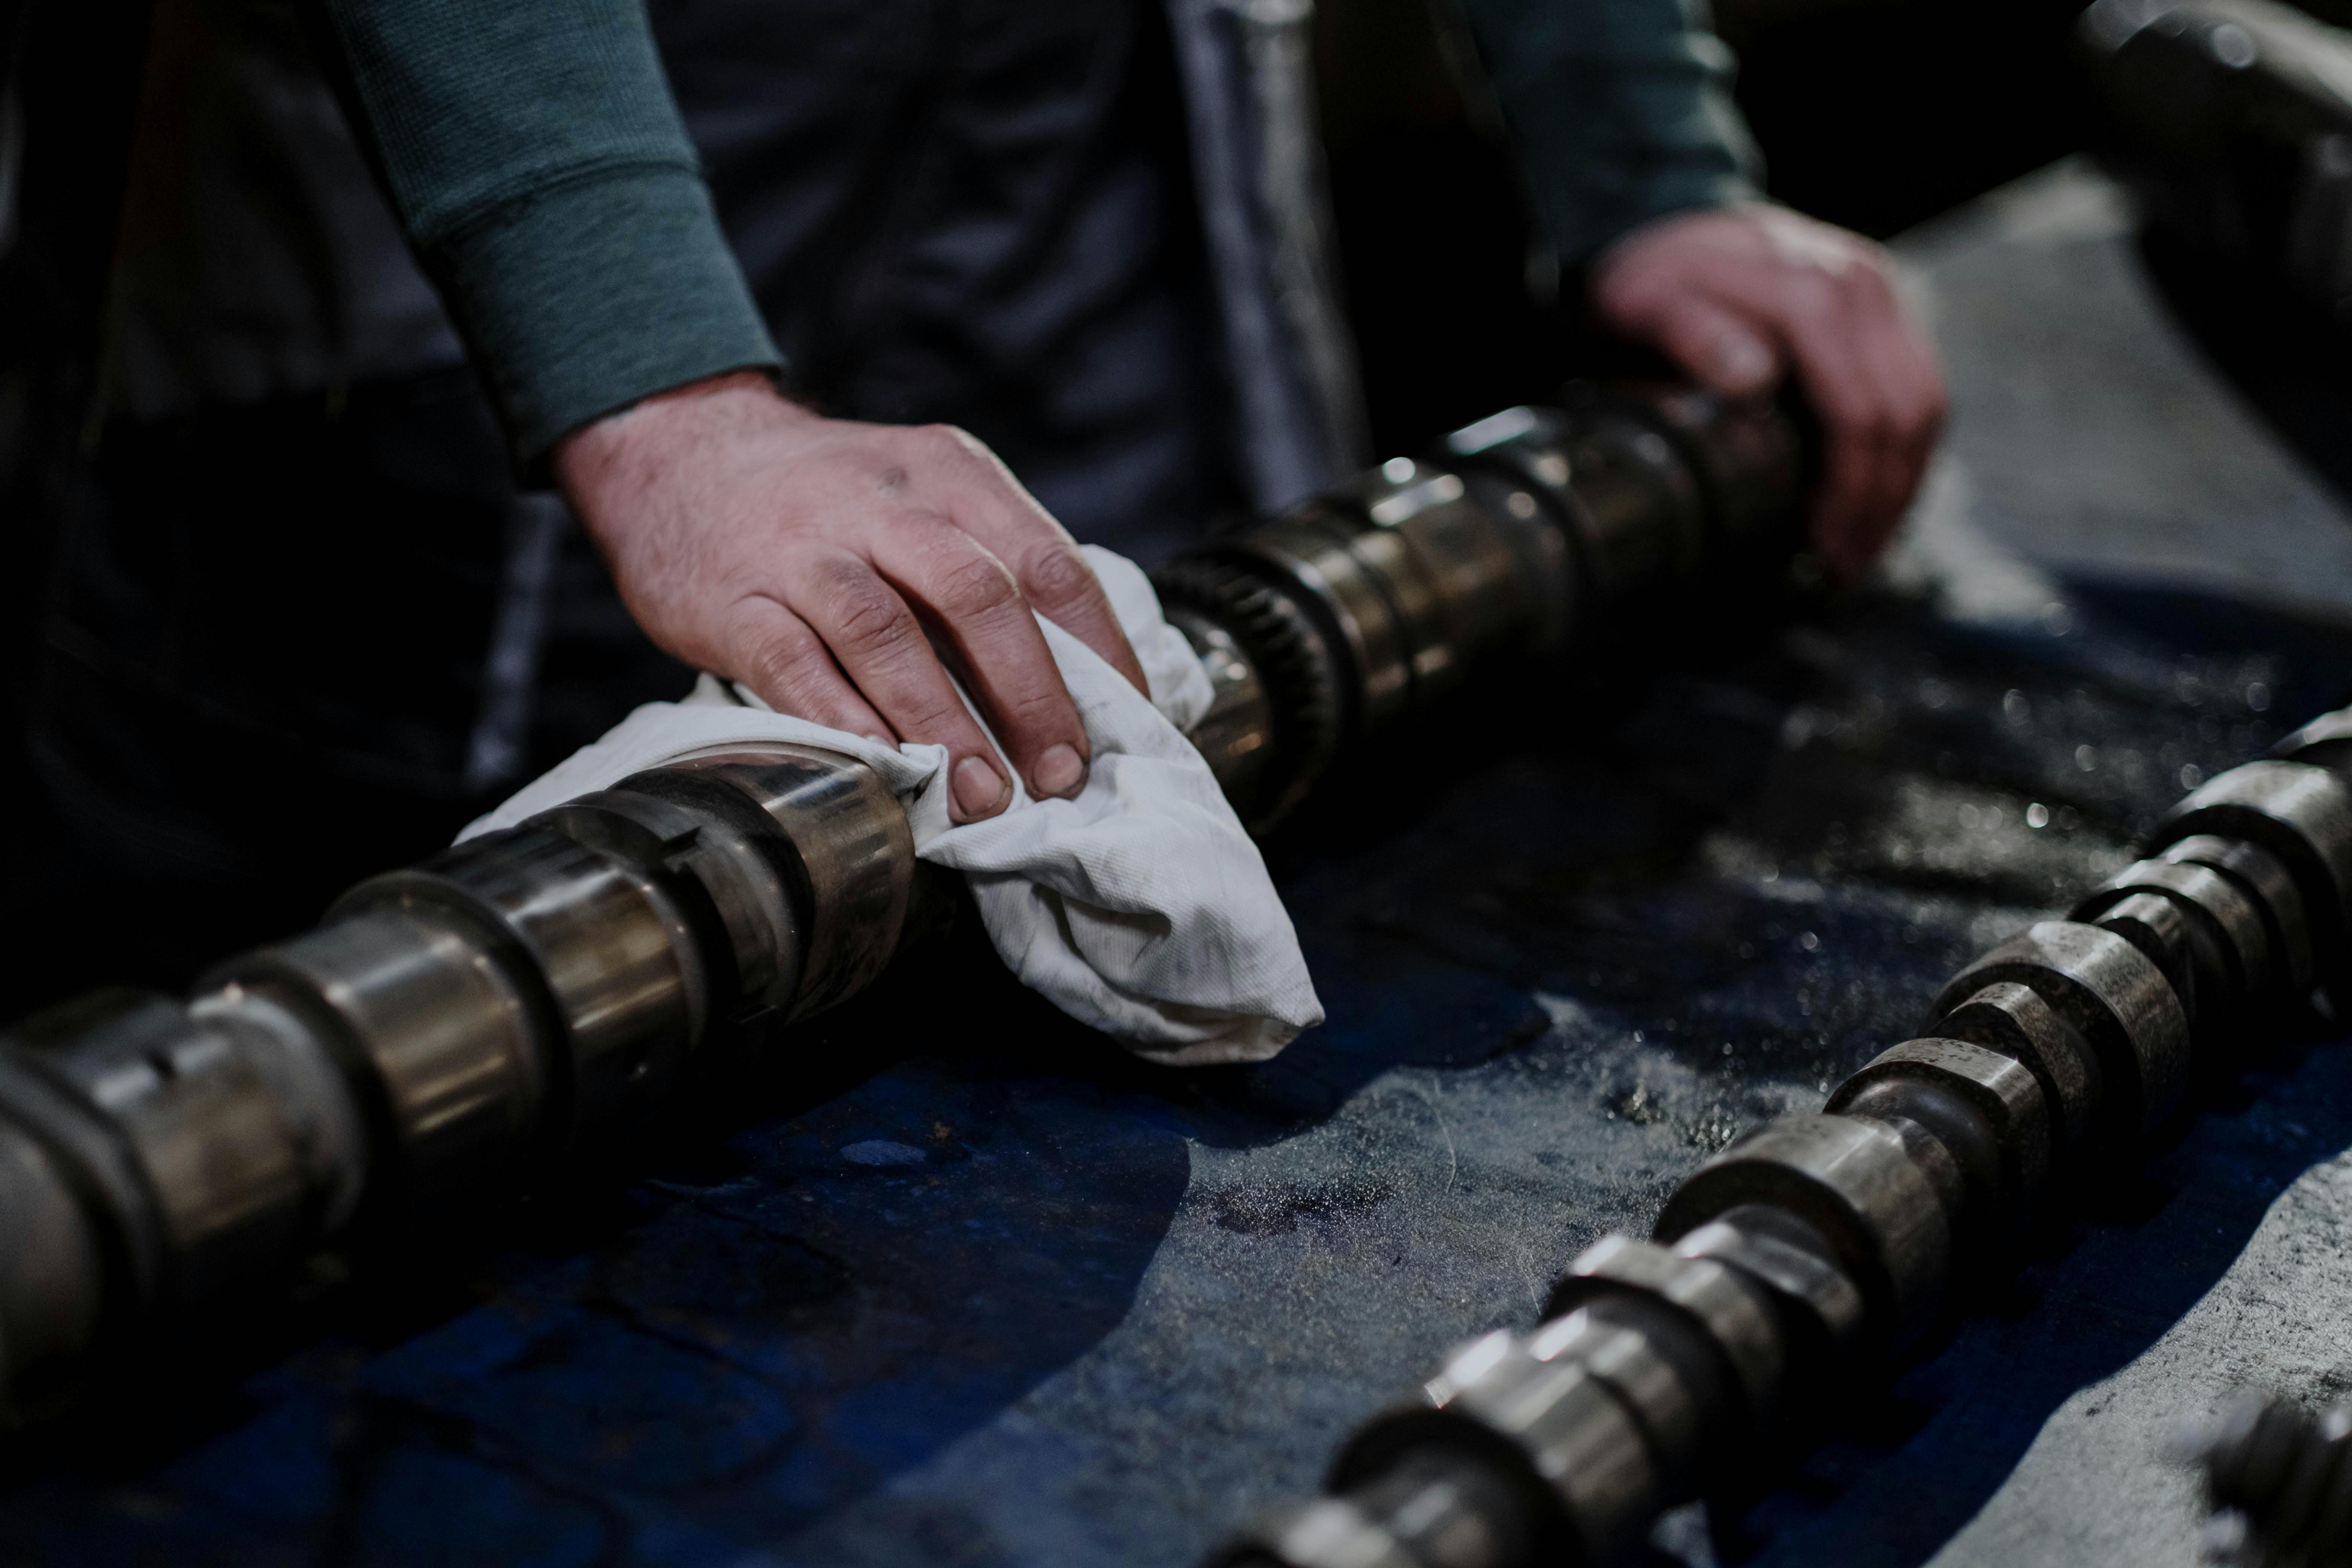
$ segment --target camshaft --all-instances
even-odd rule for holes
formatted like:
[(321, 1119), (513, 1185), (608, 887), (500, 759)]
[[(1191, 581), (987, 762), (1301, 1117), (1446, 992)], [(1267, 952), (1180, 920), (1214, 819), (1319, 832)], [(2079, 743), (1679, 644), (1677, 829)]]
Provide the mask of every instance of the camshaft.
[[(720, 1039), (764, 1046), (778, 1027), (843, 1001), (871, 983), (940, 903), (918, 867), (905, 812), (870, 769), (820, 748), (766, 744), (652, 770), (351, 890), (313, 931), (225, 963), (184, 1004), (150, 994), (108, 993), (49, 1012), (0, 1036), (0, 1418), (28, 1419), (70, 1398), (93, 1367), (157, 1330), (197, 1332), (208, 1314), (364, 1222), (432, 1212), (609, 1152), (643, 1126)], [(1441, 697), (1489, 653), (1556, 649), (1618, 625), (1712, 573), (1734, 579), (1792, 553), (1806, 459), (1799, 426), (1771, 406), (1728, 408), (1690, 390), (1654, 385), (1572, 391), (1559, 409), (1514, 408), (1453, 434), (1427, 461), (1400, 458), (1281, 517), (1203, 543), (1158, 574), (1168, 611), (1204, 662), (1216, 700), (1193, 734), (1245, 821), (1271, 824), (1352, 746)]]
[(2099, 0), (2084, 14), (2080, 28), (2106, 119), (2101, 159), (2134, 189), (2155, 221), (2203, 248), (2222, 252), (2283, 278), (2299, 293), (2341, 317), (2352, 311), (2352, 36), (2271, 0)]
[(2229, 1068), (2249, 1041), (2325, 987), (2340, 1003), (2352, 965), (2352, 708), (2318, 719), (2281, 743), (2276, 756), (2221, 773), (2163, 817), (2140, 859), (2092, 892), (2063, 919), (2036, 922), (1965, 967), (1938, 994), (1917, 1037), (1886, 1049), (1833, 1091), (1822, 1111), (1772, 1121), (1706, 1163), (1671, 1194), (1648, 1239), (1609, 1236), (1571, 1262), (1533, 1332), (1494, 1331), (1455, 1351), (1412, 1399), (1360, 1429), (1335, 1461), (1328, 1498), (1281, 1511), (1213, 1559), (1223, 1568), (1485, 1568), (1620, 1562), (1640, 1547), (1661, 1511), (1753, 1473), (1767, 1447), (1801, 1441), (1838, 1390), (1882, 1371), (1965, 1305), (1969, 1288), (2011, 1263), (2050, 1195), (2124, 1161), (2173, 1116), (2194, 1068)]
[(2240, 1568), (2342, 1568), (2352, 1563), (2352, 1407), (2337, 1405), (2315, 1415), (2292, 1402), (2246, 1395), (2232, 1401), (2192, 1435), (2192, 1459), (2202, 1468), (2206, 1500), (2214, 1515), (2208, 1531), (2208, 1547)]

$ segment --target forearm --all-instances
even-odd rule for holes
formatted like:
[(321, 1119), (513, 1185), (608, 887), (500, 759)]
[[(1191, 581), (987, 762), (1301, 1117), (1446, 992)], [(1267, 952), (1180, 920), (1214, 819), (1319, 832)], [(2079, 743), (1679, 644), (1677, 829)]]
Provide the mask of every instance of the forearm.
[(641, 4), (622, 0), (324, 0), (325, 14), (401, 218), (470, 344), (506, 423), (519, 462), (534, 465), (564, 433), (654, 393), (732, 369), (775, 366), (780, 360), (726, 242), (664, 76)]
[(1706, 26), (1703, 0), (1458, 0), (1475, 37), (1495, 92), (1518, 142), (1538, 216), (1564, 264), (1576, 265), (1634, 226), (1671, 213), (1717, 205), (1759, 195), (1759, 160), (1730, 94), (1732, 56)]

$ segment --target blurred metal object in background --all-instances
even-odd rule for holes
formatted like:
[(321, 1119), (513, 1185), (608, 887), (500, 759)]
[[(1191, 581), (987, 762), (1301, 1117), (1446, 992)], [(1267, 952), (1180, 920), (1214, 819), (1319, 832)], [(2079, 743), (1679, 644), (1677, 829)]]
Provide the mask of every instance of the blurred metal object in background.
[[(93, 995), (0, 1035), (0, 1418), (28, 1419), (69, 1400), (93, 1366), (155, 1332), (198, 1339), (221, 1310), (362, 1222), (446, 1214), (501, 1188), (607, 1157), (656, 1116), (681, 1081), (719, 1053), (772, 1047), (776, 1029), (855, 995), (942, 918), (951, 896), (917, 859), (903, 807), (863, 763), (814, 748), (768, 744), (656, 768), (352, 889), (315, 930), (221, 964), (186, 1004), (131, 992)], [(1398, 458), (1285, 516), (1200, 545), (1160, 574), (1160, 591), (1217, 690), (1196, 736), (1221, 784), (1254, 827), (1274, 823), (1353, 747), (1438, 700), (1490, 654), (1590, 646), (1714, 574), (1745, 593), (1795, 552), (1808, 459), (1798, 423), (1771, 405), (1732, 408), (1683, 387), (1575, 388), (1561, 409), (1513, 408), (1453, 434), (1426, 460)]]
[(2352, 1407), (2337, 1405), (2316, 1415), (2294, 1403), (2247, 1393), (2231, 1400), (2209, 1417), (2187, 1423), (2179, 1434), (2177, 1457), (2200, 1468), (2210, 1514), (2206, 1542), (2211, 1556), (2240, 1568), (2331, 1568), (2352, 1561)]
[(2272, 0), (2099, 0), (2084, 13), (2079, 28), (2106, 116), (2100, 156), (2140, 197), (2154, 221), (2189, 243), (2272, 272), (2341, 321), (2352, 320), (2352, 35)]

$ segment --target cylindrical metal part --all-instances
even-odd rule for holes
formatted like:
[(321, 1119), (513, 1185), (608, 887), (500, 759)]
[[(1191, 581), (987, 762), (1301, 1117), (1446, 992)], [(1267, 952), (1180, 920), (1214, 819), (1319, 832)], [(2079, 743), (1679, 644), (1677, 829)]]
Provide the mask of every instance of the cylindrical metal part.
[(0, 1421), (23, 1422), (47, 1415), (71, 1394), (79, 1362), (96, 1344), (109, 1311), (106, 1239), (68, 1164), (38, 1137), (0, 1115)]
[(897, 952), (913, 894), (916, 864), (912, 831), (888, 786), (870, 767), (850, 757), (808, 746), (769, 744), (756, 748), (729, 747), (711, 754), (682, 759), (663, 771), (688, 771), (739, 792), (782, 829), (786, 868), (794, 870), (804, 947), (790, 1016), (798, 1019), (832, 1006), (861, 990), (883, 971)]
[(2262, 921), (2265, 939), (2276, 970), (2292, 1000), (2301, 1002), (2315, 984), (2315, 961), (2301, 895), (2286, 865), (2262, 847), (2243, 839), (2196, 833), (2168, 845), (2158, 858), (2163, 862), (2207, 868), (2223, 876), (2252, 903)]
[(1764, 1290), (1773, 1310), (1784, 1362), (1777, 1408), (1780, 1413), (1812, 1403), (1832, 1366), (1863, 1347), (1867, 1310), (1859, 1288), (1837, 1258), (1834, 1246), (1818, 1230), (1787, 1209), (1761, 1204), (1736, 1206), (1685, 1235), (1674, 1247), (1675, 1256), (1715, 1260), (1733, 1268)]
[(1939, 1018), (1989, 985), (2006, 980), (2032, 989), (2085, 1039), (2095, 1051), (2099, 1068), (2091, 1136), (2100, 1146), (2119, 1149), (2155, 1131), (2171, 1112), (2187, 1080), (2190, 1045), (2188, 1016), (2163, 972), (2127, 940), (2108, 931), (2068, 921), (2042, 921), (1967, 966), (1940, 994), (1929, 1015)]
[(1729, 402), (1694, 385), (1662, 382), (1635, 383), (1622, 389), (1623, 396), (1651, 416), (1685, 458), (1710, 516), (1710, 546), (1719, 565), (1746, 571), (1795, 548), (1790, 531), (1801, 523), (1807, 477), (1806, 447), (1795, 423), (1769, 401)]
[(2210, 1024), (2265, 1006), (2274, 1000), (2271, 949), (2261, 914), (2253, 902), (2228, 876), (2209, 867), (2162, 860), (2142, 860), (2118, 873), (2074, 907), (2069, 918), (2091, 924), (2134, 895), (2153, 894), (2173, 902), (2196, 929), (2201, 1021)]
[(1425, 1388), (1426, 1402), (1392, 1412), (1365, 1426), (1341, 1452), (1332, 1472), (1331, 1489), (1344, 1492), (1391, 1468), (1400, 1455), (1424, 1447), (1453, 1447), (1486, 1454), (1548, 1491), (1561, 1512), (1555, 1527), (1585, 1562), (1608, 1563), (1641, 1539), (1667, 1494), (1654, 1457), (1633, 1414), (1606, 1383), (1578, 1361), (1538, 1357), (1527, 1339), (1499, 1331), (1457, 1350)]
[(1167, 618), (1188, 638), (1210, 679), (1213, 698), (1209, 710), (1189, 732), (1223, 792), (1241, 812), (1261, 798), (1277, 741), (1272, 700), (1248, 652), (1231, 631), (1184, 607), (1171, 605)]
[(598, 853), (551, 828), (526, 825), (471, 840), (422, 865), (362, 882), (336, 904), (335, 914), (392, 910), (463, 927), (522, 989), (535, 991), (558, 1044), (545, 1102), (561, 1145), (575, 1151), (593, 1147), (640, 1121), (683, 1068), (687, 1047), (708, 1016), (709, 984), (685, 915), (663, 889), (619, 859)]
[(1526, 647), (1531, 651), (1559, 647), (1592, 614), (1598, 601), (1584, 552), (1575, 542), (1580, 525), (1573, 474), (1567, 453), (1568, 423), (1558, 411), (1521, 406), (1502, 411), (1450, 434), (1442, 444), (1445, 460), (1459, 467), (1473, 493), (1490, 511), (1521, 524), (1509, 537), (1519, 549), (1528, 605)]
[(39, 1142), (74, 1189), (92, 1220), (103, 1259), (110, 1315), (120, 1318), (146, 1311), (170, 1295), (172, 1265), (165, 1216), (132, 1142), (50, 1058), (56, 1047), (104, 1047), (121, 1036), (139, 1037), (170, 1024), (180, 1009), (160, 997), (118, 991), (37, 1016), (0, 1039), (0, 1113)]
[(2204, 1426), (2193, 1458), (2202, 1468), (2207, 1506), (2238, 1517), (2243, 1538), (2229, 1560), (2252, 1568), (2307, 1568), (2352, 1561), (2352, 1411), (2337, 1405), (2316, 1415), (2284, 1399), (2264, 1399), (2248, 1393), (2231, 1401)]
[(1547, 1507), (1479, 1458), (1450, 1447), (1433, 1447), (1403, 1453), (1385, 1470), (1363, 1481), (1344, 1495), (1286, 1508), (1233, 1542), (1213, 1561), (1220, 1568), (1509, 1568), (1541, 1561), (1537, 1525)]
[[(1507, 515), (1495, 516), (1472, 497), (1463, 476), (1444, 468), (1400, 458), (1391, 459), (1337, 492), (1360, 508), (1373, 528), (1356, 536), (1353, 548), (1378, 568), (1400, 607), (1426, 601), (1428, 606), (1409, 618), (1423, 624), (1413, 636), (1415, 682), (1423, 700), (1454, 686), (1471, 664), (1496, 651), (1522, 645), (1538, 610), (1533, 595), (1539, 584), (1529, 581), (1513, 535), (1527, 526)], [(1416, 579), (1416, 590), (1402, 591), (1394, 585), (1405, 576)]]
[(1669, 1199), (1653, 1232), (1659, 1241), (1673, 1243), (1730, 1210), (1755, 1204), (1789, 1209), (1830, 1241), (1842, 1268), (1859, 1287), (1868, 1309), (1867, 1331), (1883, 1344), (1900, 1344), (1926, 1325), (1937, 1307), (1950, 1260), (1950, 1216), (1933, 1176), (1898, 1133), (1879, 1123), (1824, 1114), (1784, 1117), (1738, 1141), (1687, 1178)]
[(292, 1262), (308, 1239), (320, 1204), (302, 1127), (282, 1112), (272, 1081), (255, 1063), (270, 1043), (250, 1039), (233, 1012), (194, 1016), (184, 1007), (161, 1004), (127, 1014), (112, 1027), (26, 1051), (26, 1065), (41, 1068), (119, 1139), (153, 1206), (161, 1260), (160, 1298), (180, 1306), (218, 1299), (238, 1279), (262, 1275)]
[(381, 1153), (375, 1197), (399, 1207), (461, 1198), (518, 1173), (532, 1145), (559, 1072), (550, 1059), (558, 1047), (557, 1026), (518, 968), (522, 961), (432, 909), (366, 908), (301, 936), (232, 961), (210, 977), (218, 996), (248, 1013), (275, 1008), (282, 1032), (308, 1032), (328, 1045), (346, 1066)]
[(2192, 1037), (2200, 1037), (2200, 979), (2219, 970), (2219, 953), (2200, 950), (2201, 931), (2172, 900), (2156, 893), (2134, 891), (2109, 905), (2095, 921), (2078, 921), (2121, 935), (2160, 970), (2190, 1023)]
[(1967, 1196), (1958, 1230), (1965, 1253), (2002, 1257), (2017, 1248), (2028, 1230), (2051, 1161), (2051, 1118), (2042, 1087), (2024, 1066), (2006, 1055), (1956, 1038), (1925, 1038), (1901, 1043), (1875, 1058), (1834, 1090), (1824, 1110), (1832, 1114), (1909, 1121), (1924, 1127), (1942, 1142), (1962, 1173)]
[(1696, 1458), (1703, 1464), (1715, 1458), (1734, 1439), (1748, 1435), (1771, 1416), (1784, 1366), (1784, 1348), (1765, 1290), (1726, 1264), (1704, 1258), (1681, 1256), (1655, 1244), (1610, 1236), (1581, 1254), (1554, 1288), (1544, 1312), (1553, 1321), (1582, 1310), (1629, 1299), (1675, 1314), (1685, 1331), (1681, 1337), (1654, 1331), (1651, 1337), (1664, 1352), (1705, 1363), (1686, 1368), (1682, 1379), (1724, 1412)]
[(740, 1016), (788, 1007), (801, 983), (805, 929), (793, 847), (774, 821), (746, 795), (704, 769), (673, 766), (632, 775), (612, 788), (567, 803), (531, 819), (608, 857), (626, 861), (644, 878), (659, 884), (685, 921), (709, 983), (711, 1016)]
[(2325, 766), (2352, 784), (2352, 710), (2339, 710), (2320, 715), (2274, 744), (2272, 754), (2278, 759)]
[(1223, 551), (1296, 587), (1297, 596), (1335, 637), (1335, 646), (1347, 663), (1341, 680), (1343, 734), (1354, 734), (1387, 723), (1405, 712), (1412, 703), (1414, 652), (1408, 630), (1377, 575), (1349, 546), (1349, 538), (1368, 526), (1341, 513), (1322, 511), (1276, 520), (1227, 542)]
[(1629, 1295), (1602, 1300), (1543, 1324), (1528, 1340), (1529, 1353), (1544, 1363), (1577, 1363), (1603, 1382), (1633, 1415), (1651, 1455), (1664, 1501), (1690, 1495), (1704, 1462), (1718, 1455), (1728, 1434), (1728, 1416), (1738, 1408), (1736, 1392), (1721, 1378), (1701, 1334), (1655, 1301)]
[[(1345, 735), (1351, 703), (1346, 688), (1349, 658), (1328, 616), (1307, 608), (1299, 587), (1261, 572), (1248, 560), (1180, 557), (1154, 576), (1169, 620), (1186, 635), (1208, 671), (1221, 704), (1194, 733), (1209, 737), (1205, 754), (1244, 824), (1259, 832), (1280, 819), (1320, 777)], [(1244, 676), (1221, 652), (1221, 640), (1236, 649), (1263, 698), (1263, 718), (1250, 712)]]
[(2105, 163), (2133, 186), (2138, 204), (2158, 226), (2199, 247), (2253, 265), (2339, 319), (2352, 300), (2352, 109), (2341, 86), (2352, 74), (2352, 38), (2293, 8), (2259, 0), (2099, 0), (2083, 14), (2078, 31), (2091, 57), (2093, 82), (2106, 113), (2094, 142)]
[(1586, 570), (1607, 605), (1623, 608), (1651, 606), (1695, 565), (1704, 541), (1704, 526), (1696, 488), (1675, 460), (1672, 447), (1662, 434), (1614, 409), (1582, 426), (1566, 446), (1578, 508), (1572, 516)]
[(2250, 840), (2269, 851), (2287, 868), (2300, 895), (2320, 984), (2339, 987), (2352, 975), (2352, 947), (2347, 947), (2346, 916), (2352, 904), (2352, 788), (2326, 768), (2302, 762), (2263, 761), (2241, 765), (2211, 779), (2164, 816), (2150, 840), (2150, 849), (2160, 849), (2191, 835), (2210, 834)]
[(2071, 1157), (2084, 1146), (2092, 1126), (2100, 1081), (2097, 1057), (2086, 1040), (2032, 988), (2013, 982), (1997, 982), (1969, 995), (1958, 1006), (1937, 1017), (1930, 1016), (1929, 1036), (1961, 1040), (2011, 1058), (2027, 1069), (2040, 1087), (2051, 1115), (2053, 1163)]

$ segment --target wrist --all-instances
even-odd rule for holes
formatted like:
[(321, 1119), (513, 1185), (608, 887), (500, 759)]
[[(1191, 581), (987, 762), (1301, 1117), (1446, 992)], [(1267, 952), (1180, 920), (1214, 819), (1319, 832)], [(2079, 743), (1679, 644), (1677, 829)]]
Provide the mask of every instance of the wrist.
[(624, 475), (643, 475), (715, 436), (752, 427), (778, 428), (818, 421), (822, 416), (782, 395), (772, 375), (761, 370), (737, 370), (681, 384), (650, 395), (567, 434), (551, 453), (551, 468), (559, 487), (581, 511), (583, 501)]

